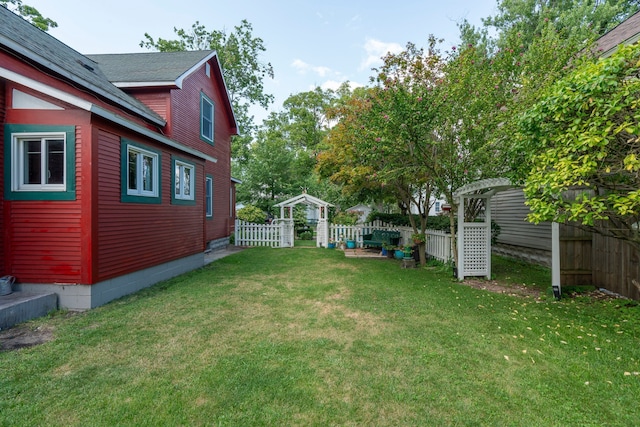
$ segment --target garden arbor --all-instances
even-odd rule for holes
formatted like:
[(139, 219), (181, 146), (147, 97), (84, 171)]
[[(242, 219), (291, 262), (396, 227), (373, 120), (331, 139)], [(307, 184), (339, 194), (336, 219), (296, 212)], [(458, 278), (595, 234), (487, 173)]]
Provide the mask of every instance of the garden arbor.
[[(493, 178), (478, 181), (465, 185), (454, 192), (454, 203), (458, 205), (457, 246), (458, 255), (457, 276), (460, 281), (468, 276), (485, 276), (488, 280), (491, 276), (491, 197), (498, 192), (512, 187), (511, 181), (505, 178)], [(484, 205), (480, 217), (483, 221), (477, 220), (467, 222), (464, 215), (466, 204), (469, 199), (481, 199)]]
[[(478, 181), (466, 185), (455, 191), (453, 195), (455, 202), (458, 206), (458, 214), (457, 245), (458, 257), (457, 276), (460, 281), (469, 276), (484, 276), (490, 280), (491, 274), (491, 198), (496, 193), (514, 187), (508, 178), (493, 178)], [(559, 299), (561, 292), (560, 237), (559, 224), (554, 222), (552, 226), (552, 286), (555, 297)], [(465, 201), (469, 199), (482, 199), (484, 203), (482, 222), (465, 222), (464, 213)]]
[(304, 204), (308, 206), (315, 206), (317, 209), (317, 216), (318, 220), (317, 227), (317, 237), (316, 241), (317, 247), (326, 247), (328, 242), (328, 209), (334, 205), (305, 193), (304, 193), (274, 205), (280, 208), (280, 218), (277, 220), (282, 224), (281, 243), (281, 247), (293, 247), (294, 243), (294, 223), (293, 208), (299, 204)]

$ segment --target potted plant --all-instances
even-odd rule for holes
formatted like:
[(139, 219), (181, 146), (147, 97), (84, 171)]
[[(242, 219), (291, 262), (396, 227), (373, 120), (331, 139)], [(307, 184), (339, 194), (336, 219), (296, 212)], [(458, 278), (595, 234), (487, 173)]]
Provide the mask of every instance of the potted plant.
[(399, 246), (394, 249), (394, 257), (397, 259), (403, 259), (404, 257), (404, 251), (403, 247)]
[(383, 242), (382, 244), (382, 248), (381, 252), (382, 256), (388, 256), (388, 255), (393, 249), (393, 245)]
[(413, 259), (412, 255), (413, 251), (413, 250), (412, 246), (408, 245), (406, 245), (402, 250), (404, 259)]
[(332, 238), (330, 238), (328, 242), (327, 247), (329, 249), (335, 249), (336, 247), (336, 241)]
[(425, 234), (421, 233), (415, 233), (413, 234), (412, 235), (412, 240), (414, 244), (418, 245), (426, 242), (426, 238)]
[(356, 240), (352, 239), (347, 239), (346, 241), (346, 245), (348, 249), (355, 249), (356, 247)]

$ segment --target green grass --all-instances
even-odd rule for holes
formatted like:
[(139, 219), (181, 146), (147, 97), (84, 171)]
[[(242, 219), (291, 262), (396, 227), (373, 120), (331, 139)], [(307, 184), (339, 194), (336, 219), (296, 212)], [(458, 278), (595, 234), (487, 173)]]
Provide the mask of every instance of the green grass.
[(294, 247), (316, 247), (317, 245), (316, 239), (315, 238), (311, 240), (304, 240), (298, 239), (294, 240)]
[[(55, 328), (55, 339), (41, 346), (0, 354), (0, 426), (103, 426), (210, 425), (251, 426), (258, 425), (377, 426), (404, 425), (617, 426), (636, 425), (640, 416), (640, 308), (620, 300), (596, 301), (584, 298), (556, 301), (489, 293), (456, 283), (447, 269), (400, 270), (398, 260), (345, 259), (341, 250), (255, 248), (221, 259), (203, 268), (91, 311), (73, 316), (58, 315), (33, 322), (30, 326)], [(528, 282), (539, 273), (501, 259), (496, 277), (506, 274)]]

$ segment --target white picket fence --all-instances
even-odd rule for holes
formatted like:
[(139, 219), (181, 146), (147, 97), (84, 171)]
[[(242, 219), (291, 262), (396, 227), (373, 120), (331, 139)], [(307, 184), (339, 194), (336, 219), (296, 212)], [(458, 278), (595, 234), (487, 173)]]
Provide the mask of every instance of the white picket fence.
[(427, 230), (426, 232), (427, 238), (425, 250), (426, 254), (436, 259), (446, 263), (453, 259), (451, 234), (438, 230)]
[(235, 246), (259, 246), (280, 247), (282, 241), (281, 237), (282, 233), (282, 224), (275, 223), (273, 224), (258, 224), (237, 220), (236, 219), (235, 228)]
[[(400, 244), (412, 244), (411, 237), (414, 230), (410, 227), (395, 226), (378, 221), (370, 223), (351, 226), (332, 224), (329, 227), (329, 237), (335, 241), (355, 240), (357, 248), (363, 246), (363, 235), (370, 234), (374, 230), (380, 230), (399, 231), (401, 236)], [(452, 259), (452, 252), (451, 235), (443, 231), (435, 230), (426, 230), (427, 241), (425, 249), (427, 255), (443, 262), (447, 262)]]
[[(272, 224), (257, 224), (236, 220), (235, 231), (235, 246), (267, 246), (276, 248), (282, 247), (284, 224), (276, 221)], [(357, 248), (363, 246), (363, 235), (371, 233), (375, 230), (399, 231), (401, 236), (400, 244), (411, 244), (411, 236), (413, 232), (412, 227), (398, 227), (378, 221), (370, 223), (351, 226), (336, 224), (329, 224), (329, 238), (338, 241), (355, 240)], [(426, 230), (427, 240), (425, 249), (427, 255), (443, 262), (447, 262), (452, 259), (451, 235), (443, 231), (433, 230)]]

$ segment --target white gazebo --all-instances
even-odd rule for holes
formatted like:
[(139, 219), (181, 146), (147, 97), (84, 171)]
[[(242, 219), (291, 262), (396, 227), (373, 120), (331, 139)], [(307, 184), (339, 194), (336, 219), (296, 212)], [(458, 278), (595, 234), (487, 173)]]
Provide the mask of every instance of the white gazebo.
[(281, 247), (293, 247), (294, 243), (294, 226), (293, 207), (301, 203), (310, 206), (315, 206), (317, 209), (317, 237), (316, 242), (318, 247), (326, 247), (328, 242), (328, 237), (329, 233), (328, 226), (328, 208), (334, 205), (312, 196), (306, 193), (302, 194), (274, 205), (280, 208), (280, 218), (277, 220), (282, 223), (281, 243)]

